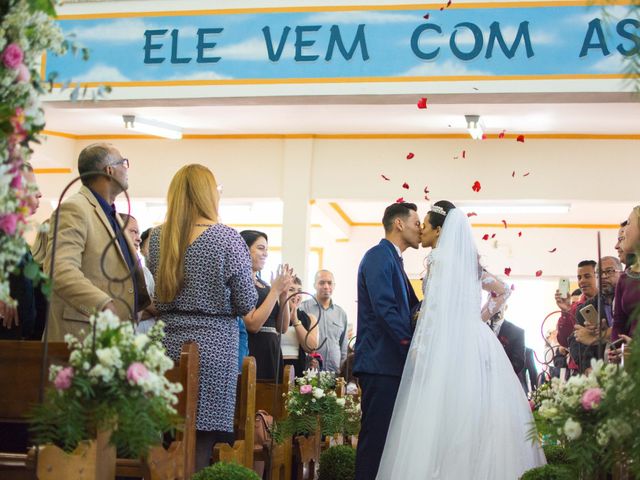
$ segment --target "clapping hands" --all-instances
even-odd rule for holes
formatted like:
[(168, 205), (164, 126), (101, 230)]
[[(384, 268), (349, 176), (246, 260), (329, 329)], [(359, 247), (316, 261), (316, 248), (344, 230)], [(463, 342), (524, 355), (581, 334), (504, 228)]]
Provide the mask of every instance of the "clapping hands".
[(277, 272), (275, 278), (272, 273), (271, 280), (271, 288), (275, 290), (279, 296), (286, 295), (289, 289), (293, 283), (293, 280), (295, 275), (292, 267), (289, 266), (289, 264), (283, 264), (278, 266)]

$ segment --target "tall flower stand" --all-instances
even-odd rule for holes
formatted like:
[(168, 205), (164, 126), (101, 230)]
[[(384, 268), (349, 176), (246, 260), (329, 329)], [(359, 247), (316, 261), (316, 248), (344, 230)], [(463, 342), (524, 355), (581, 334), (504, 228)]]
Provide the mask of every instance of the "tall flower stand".
[(115, 446), (109, 444), (111, 431), (99, 432), (96, 439), (81, 442), (73, 452), (67, 453), (55, 445), (48, 444), (41, 447), (39, 451), (37, 463), (37, 479), (42, 480), (56, 480), (63, 479), (86, 480), (115, 480), (116, 452)]

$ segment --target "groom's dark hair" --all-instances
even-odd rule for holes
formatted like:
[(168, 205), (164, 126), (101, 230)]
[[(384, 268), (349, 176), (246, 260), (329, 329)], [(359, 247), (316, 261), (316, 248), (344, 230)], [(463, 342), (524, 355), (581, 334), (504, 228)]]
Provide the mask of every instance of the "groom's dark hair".
[(382, 220), (383, 225), (386, 233), (390, 233), (393, 228), (393, 223), (396, 218), (400, 218), (405, 219), (409, 216), (411, 211), (417, 211), (417, 205), (412, 203), (402, 202), (397, 202), (390, 205), (385, 209), (384, 214)]

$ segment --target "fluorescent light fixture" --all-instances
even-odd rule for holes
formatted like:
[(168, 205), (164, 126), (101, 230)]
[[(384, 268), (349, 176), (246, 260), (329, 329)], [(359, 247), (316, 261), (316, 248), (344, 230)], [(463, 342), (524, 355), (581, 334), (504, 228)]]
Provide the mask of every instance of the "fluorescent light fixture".
[(137, 131), (151, 135), (171, 139), (182, 139), (182, 129), (176, 126), (152, 120), (141, 118), (134, 115), (123, 115), (123, 119), (125, 128)]
[(464, 115), (467, 123), (467, 128), (469, 133), (474, 140), (481, 140), (483, 135), (483, 129), (482, 125), (480, 121), (480, 115)]
[(484, 204), (464, 204), (459, 206), (465, 213), (474, 212), (478, 214), (564, 214), (569, 213), (572, 204), (538, 204), (534, 203), (510, 204), (488, 203)]

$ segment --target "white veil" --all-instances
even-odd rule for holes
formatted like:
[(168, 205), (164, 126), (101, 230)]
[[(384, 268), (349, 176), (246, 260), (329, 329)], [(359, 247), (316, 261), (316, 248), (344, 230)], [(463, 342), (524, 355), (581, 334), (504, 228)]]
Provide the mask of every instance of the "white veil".
[[(467, 216), (455, 207), (447, 213), (437, 246), (431, 254), (423, 304), (403, 374), (377, 479), (464, 479), (519, 478), (525, 465), (536, 464), (531, 443), (526, 444), (526, 434), (531, 416), (527, 400), (502, 347), (493, 333), (481, 319), (481, 285), (478, 255)], [(510, 455), (516, 457), (505, 461), (514, 465), (502, 465), (496, 458), (496, 450), (499, 458)]]

